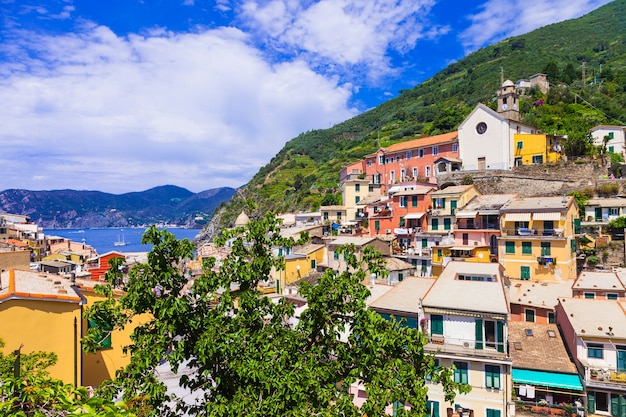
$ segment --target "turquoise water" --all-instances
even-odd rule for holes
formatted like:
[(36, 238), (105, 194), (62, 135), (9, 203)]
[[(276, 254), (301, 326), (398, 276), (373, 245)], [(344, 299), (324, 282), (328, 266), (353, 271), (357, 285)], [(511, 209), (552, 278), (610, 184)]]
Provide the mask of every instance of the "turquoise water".
[[(147, 252), (151, 250), (152, 245), (141, 245), (142, 236), (146, 229), (144, 228), (93, 228), (91, 229), (44, 229), (44, 233), (48, 236), (53, 235), (68, 238), (75, 242), (83, 242), (95, 248), (98, 254), (103, 254), (114, 250), (120, 252)], [(186, 238), (191, 241), (200, 231), (200, 229), (166, 228), (180, 240)], [(122, 246), (114, 246), (116, 241), (122, 241), (126, 244)]]

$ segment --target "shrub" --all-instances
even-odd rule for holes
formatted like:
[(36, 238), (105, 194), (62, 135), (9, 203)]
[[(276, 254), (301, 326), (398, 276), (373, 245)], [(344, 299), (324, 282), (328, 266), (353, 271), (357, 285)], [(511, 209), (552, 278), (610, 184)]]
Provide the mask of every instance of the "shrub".
[(464, 175), (461, 182), (464, 185), (470, 185), (474, 183), (474, 180), (472, 175), (468, 174)]
[(599, 196), (603, 196), (603, 197), (615, 195), (619, 192), (619, 185), (616, 183), (606, 183), (608, 184), (603, 184), (598, 187), (597, 187), (596, 191)]

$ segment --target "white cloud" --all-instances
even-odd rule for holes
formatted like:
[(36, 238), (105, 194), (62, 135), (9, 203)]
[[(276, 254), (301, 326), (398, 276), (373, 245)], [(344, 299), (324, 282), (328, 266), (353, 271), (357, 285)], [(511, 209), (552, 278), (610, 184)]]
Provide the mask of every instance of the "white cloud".
[(332, 71), (332, 67), (349, 68), (361, 67), (371, 81), (394, 72), (389, 61), (390, 51), (403, 53), (413, 49), (419, 39), (433, 37), (446, 32), (449, 28), (433, 26), (428, 21), (428, 15), (436, 0), (323, 0), (315, 2), (301, 2), (290, 0), (271, 0), (261, 4), (255, 1), (248, 1), (242, 7), (242, 16), (253, 29), (275, 49), (301, 54), (311, 61)]
[(540, 27), (566, 20), (579, 17), (609, 2), (611, 0), (490, 0), (479, 7), (480, 12), (468, 17), (471, 22), (470, 26), (462, 32), (459, 36), (467, 52), (471, 52), (484, 46), (510, 37), (527, 33)]
[(4, 121), (0, 136), (3, 146), (0, 162), (4, 167), (0, 188), (50, 189), (54, 188), (93, 189), (112, 192), (137, 191), (164, 184), (182, 185), (195, 192), (215, 187), (243, 185), (284, 146), (286, 141), (307, 130), (327, 127), (357, 114), (348, 104), (351, 97), (349, 86), (339, 85), (336, 78), (318, 75), (302, 60), (272, 65), (262, 59), (259, 51), (249, 46), (246, 34), (237, 29), (227, 28), (191, 34), (157, 33), (119, 37), (105, 27), (88, 24), (80, 34), (49, 36), (28, 32), (21, 33), (19, 44), (5, 45), (3, 52), (13, 56), (0, 67), (0, 96), (11, 106), (0, 107), (0, 119)]

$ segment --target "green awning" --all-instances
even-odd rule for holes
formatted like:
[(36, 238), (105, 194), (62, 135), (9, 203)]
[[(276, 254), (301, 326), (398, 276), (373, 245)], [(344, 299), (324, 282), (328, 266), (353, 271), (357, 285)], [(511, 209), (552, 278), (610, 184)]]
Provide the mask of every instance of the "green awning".
[(512, 368), (512, 378), (514, 383), (535, 385), (549, 387), (559, 388), (580, 391), (584, 391), (578, 374), (570, 374), (549, 372), (523, 369)]

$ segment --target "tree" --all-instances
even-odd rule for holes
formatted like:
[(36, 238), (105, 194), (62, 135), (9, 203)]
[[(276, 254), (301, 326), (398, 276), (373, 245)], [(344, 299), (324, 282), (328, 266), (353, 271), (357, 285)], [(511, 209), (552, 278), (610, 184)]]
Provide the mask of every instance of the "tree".
[[(275, 214), (268, 213), (262, 218), (250, 221), (246, 226), (225, 232), (215, 241), (220, 245), (228, 244), (232, 250), (217, 269), (214, 257), (203, 260), (203, 273), (190, 284), (181, 267), (192, 255), (193, 248), (188, 241), (178, 241), (168, 232), (149, 228), (142, 241), (154, 244), (147, 263), (131, 268), (125, 294), (113, 305), (95, 307), (86, 314), (107, 317), (112, 327), (119, 327), (138, 314), (148, 313), (153, 319), (137, 327), (133, 335), (130, 364), (118, 374), (114, 386), (123, 387), (126, 399), (145, 398), (159, 415), (177, 415), (185, 411), (191, 415), (237, 416), (384, 415), (384, 407), (398, 401), (411, 406), (410, 415), (423, 415), (426, 411), (427, 390), (425, 376), (442, 383), (447, 399), (452, 401), (456, 392), (468, 392), (470, 387), (451, 382), (451, 368), (435, 367), (434, 357), (423, 350), (425, 341), (417, 329), (403, 327), (396, 320), (388, 321), (366, 307), (365, 301), (370, 291), (360, 283), (366, 278), (366, 271), (384, 275), (383, 260), (371, 248), (364, 252), (362, 261), (358, 261), (351, 246), (343, 249), (347, 265), (344, 271), (327, 270), (316, 285), (303, 284), (300, 290), (309, 305), (294, 324), (294, 305), (283, 299), (276, 302), (258, 292), (258, 284), (268, 278), (272, 268), (283, 268), (283, 260), (272, 256), (272, 247), (289, 247), (302, 242), (280, 236)], [(158, 382), (154, 370), (165, 357), (174, 371), (189, 369), (180, 378), (180, 385), (198, 396), (198, 401), (190, 402), (168, 396), (162, 383)], [(355, 407), (347, 388), (358, 379), (364, 385), (368, 399), (360, 410)]]

